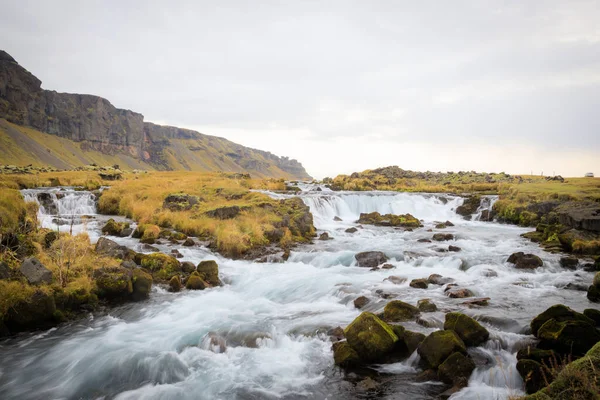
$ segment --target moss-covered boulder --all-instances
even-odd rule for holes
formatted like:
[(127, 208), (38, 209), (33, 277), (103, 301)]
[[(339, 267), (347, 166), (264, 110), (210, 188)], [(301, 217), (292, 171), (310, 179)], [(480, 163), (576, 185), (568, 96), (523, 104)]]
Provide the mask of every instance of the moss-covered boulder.
[(204, 281), (205, 281), (212, 286), (220, 286), (221, 282), (219, 278), (219, 274), (218, 265), (215, 260), (209, 260), (207, 261), (203, 261), (199, 263), (196, 269)]
[(153, 280), (151, 275), (139, 268), (137, 268), (132, 270), (132, 298), (134, 301), (138, 301), (146, 299), (149, 297), (152, 286)]
[(341, 367), (346, 368), (351, 368), (360, 365), (361, 360), (356, 351), (349, 345), (347, 341), (339, 341), (334, 343), (332, 347), (333, 351), (334, 359), (335, 364)]
[(181, 232), (172, 232), (170, 237), (171, 239), (179, 241), (188, 239), (187, 235)]
[(360, 358), (366, 362), (374, 362), (382, 359), (394, 349), (398, 338), (391, 327), (376, 316), (369, 312), (363, 312), (344, 330), (344, 334), (347, 339), (348, 344), (354, 349)]
[(465, 198), (462, 205), (458, 206), (456, 210), (456, 213), (464, 217), (465, 219), (470, 220), (479, 207), (481, 202), (481, 197), (478, 195), (473, 195)]
[(437, 307), (435, 303), (434, 303), (429, 299), (422, 299), (417, 302), (417, 308), (422, 312), (436, 312), (438, 308)]
[(139, 264), (144, 268), (150, 271), (156, 280), (166, 282), (173, 276), (181, 272), (181, 264), (176, 258), (162, 253), (154, 253), (150, 254), (139, 255)]
[(594, 321), (597, 327), (600, 327), (600, 310), (598, 309), (585, 309), (583, 312), (584, 315)]
[(524, 381), (526, 393), (531, 394), (536, 392), (545, 387), (547, 384), (546, 382), (552, 380), (552, 373), (548, 368), (535, 360), (527, 359), (522, 359), (517, 362), (516, 368)]
[(600, 272), (599, 272), (597, 273), (596, 273), (591, 286), (589, 287), (587, 295), (589, 301), (599, 303), (600, 301)]
[(145, 228), (140, 240), (141, 243), (150, 244), (154, 244), (159, 237), (161, 231), (159, 227), (156, 225), (146, 225)]
[(182, 286), (180, 277), (177, 275), (176, 275), (172, 277), (169, 282), (169, 291), (172, 292), (178, 292), (181, 290)]
[(553, 350), (542, 349), (538, 348), (527, 347), (527, 348), (519, 350), (517, 353), (517, 360), (526, 359), (530, 359), (542, 364), (549, 365), (554, 362), (558, 361), (558, 357), (559, 358)]
[(204, 281), (198, 272), (194, 271), (188, 278), (186, 282), (186, 288), (190, 290), (203, 290), (209, 287), (208, 283)]
[(35, 329), (41, 329), (46, 328), (54, 324), (56, 309), (56, 305), (52, 295), (43, 290), (36, 290), (30, 297), (20, 300), (10, 308), (4, 318), (4, 324), (10, 333), (15, 333)]
[(99, 298), (110, 301), (125, 300), (133, 293), (132, 275), (132, 271), (126, 268), (120, 267), (106, 267), (95, 270), (93, 276), (96, 286), (96, 292)]
[(394, 300), (385, 305), (383, 316), (386, 321), (395, 322), (399, 322), (412, 320), (416, 318), (420, 313), (418, 308), (407, 303), (403, 302), (399, 300)]
[(530, 324), (533, 334), (537, 336), (538, 331), (541, 326), (550, 319), (554, 319), (559, 322), (571, 320), (576, 320), (585, 322), (594, 325), (594, 321), (584, 315), (575, 311), (568, 307), (561, 304), (556, 305), (552, 306), (545, 311), (534, 318)]
[(563, 354), (572, 354), (576, 356), (582, 355), (595, 345), (600, 339), (600, 332), (596, 329), (594, 324), (578, 320), (558, 321), (554, 319), (550, 319), (539, 328), (537, 336), (540, 340), (539, 347), (543, 349), (551, 349), (559, 352)]
[(467, 346), (477, 346), (488, 340), (489, 336), (489, 332), (474, 319), (461, 313), (454, 312), (446, 314), (444, 326), (444, 330), (450, 330), (456, 332), (457, 334)]
[(376, 211), (371, 213), (361, 213), (358, 221), (357, 222), (361, 224), (368, 224), (378, 226), (388, 226), (410, 228), (417, 228), (423, 226), (419, 220), (410, 214), (397, 215), (393, 214), (388, 214), (382, 215)]
[(407, 355), (412, 354), (419, 346), (423, 342), (426, 337), (423, 333), (415, 332), (409, 330), (405, 330), (403, 335), (401, 339), (404, 343), (406, 347), (407, 351)]
[(418, 353), (422, 359), (429, 368), (437, 369), (450, 355), (456, 352), (466, 354), (466, 346), (454, 331), (446, 330), (440, 330), (432, 333), (424, 339), (417, 349)]
[(124, 235), (120, 234), (126, 229), (130, 227), (130, 224), (125, 222), (117, 222), (111, 218), (107, 222), (101, 229), (103, 235), (122, 236)]
[(440, 364), (438, 368), (438, 375), (439, 379), (448, 384), (452, 384), (458, 387), (467, 387), (469, 378), (475, 368), (475, 364), (471, 358), (459, 352), (453, 353)]

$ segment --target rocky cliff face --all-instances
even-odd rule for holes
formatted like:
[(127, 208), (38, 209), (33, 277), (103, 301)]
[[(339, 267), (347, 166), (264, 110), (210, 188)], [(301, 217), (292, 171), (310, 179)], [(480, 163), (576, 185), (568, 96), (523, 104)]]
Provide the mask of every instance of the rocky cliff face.
[[(205, 135), (195, 131), (174, 127), (157, 125), (144, 121), (143, 115), (135, 112), (116, 108), (106, 99), (91, 95), (59, 93), (42, 89), (40, 80), (16, 62), (9, 54), (0, 49), (0, 117), (18, 125), (28, 126), (42, 132), (80, 142), (82, 150), (93, 150), (108, 154), (125, 154), (162, 170), (180, 169), (225, 170), (256, 172), (264, 176), (277, 176), (288, 175), (289, 178), (306, 179), (310, 177), (299, 162), (258, 150), (251, 149), (217, 137)], [(212, 160), (188, 160), (190, 158), (208, 157)], [(187, 141), (183, 146), (180, 141)], [(182, 146), (187, 150), (182, 153)]]

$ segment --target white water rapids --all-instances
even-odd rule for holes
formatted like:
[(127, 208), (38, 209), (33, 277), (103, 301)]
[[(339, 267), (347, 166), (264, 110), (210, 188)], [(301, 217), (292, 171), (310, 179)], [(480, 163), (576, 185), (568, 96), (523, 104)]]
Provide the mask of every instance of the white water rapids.
[[(369, 193), (302, 192), (301, 196), (310, 207), (320, 234), (324, 230), (334, 239), (296, 248), (287, 262), (263, 264), (225, 259), (204, 248), (165, 244), (156, 246), (167, 254), (176, 247), (184, 256), (183, 261), (218, 260), (223, 287), (203, 291), (171, 293), (155, 286), (150, 300), (118, 307), (38, 334), (25, 335), (0, 342), (0, 399), (294, 399), (434, 399), (444, 388), (436, 383), (415, 383), (414, 378), (418, 370), (418, 355), (402, 363), (373, 367), (373, 377), (380, 386), (366, 391), (356, 375), (346, 375), (333, 365), (331, 343), (325, 333), (330, 327), (345, 326), (361, 313), (353, 305), (353, 300), (363, 294), (372, 300), (364, 309), (379, 313), (387, 302), (380, 293), (414, 304), (421, 298), (431, 298), (441, 311), (421, 315), (432, 327), (426, 328), (414, 322), (404, 323), (407, 329), (428, 333), (443, 326), (445, 312), (459, 310), (479, 319), (490, 331), (491, 339), (482, 347), (469, 350), (477, 365), (467, 387), (451, 399), (503, 399), (522, 393), (522, 382), (515, 368), (515, 351), (533, 340), (525, 331), (532, 318), (552, 304), (564, 303), (579, 311), (590, 306), (584, 292), (563, 289), (567, 283), (590, 282), (592, 274), (560, 268), (557, 255), (548, 254), (520, 236), (526, 229), (494, 223), (464, 220), (453, 212), (462, 200), (452, 196), (373, 192)], [(469, 308), (461, 304), (465, 299), (450, 299), (443, 294), (443, 286), (431, 285), (427, 290), (408, 287), (410, 279), (427, 277), (434, 273), (453, 278), (462, 287), (471, 289), (479, 297), (491, 297), (488, 307)], [(363, 212), (410, 213), (423, 220), (425, 227), (410, 232), (389, 228), (365, 226), (353, 234), (345, 232)], [(354, 254), (371, 249), (386, 252), (394, 269), (373, 271), (355, 266)], [(504, 262), (516, 250), (538, 254), (546, 265), (533, 272), (523, 272)], [(457, 238), (451, 242), (423, 243), (417, 239), (430, 239), (434, 232), (452, 233)], [(59, 208), (62, 215), (72, 214), (96, 216), (94, 211), (73, 206), (70, 210)], [(99, 221), (75, 226), (97, 239)], [(116, 241), (142, 252), (137, 239), (110, 237)], [(434, 228), (436, 222), (451, 221), (456, 226), (441, 230)], [(385, 279), (392, 275), (409, 279), (399, 285)], [(42, 222), (53, 228), (52, 218), (42, 211)], [(445, 252), (450, 244), (463, 248), (461, 252)]]

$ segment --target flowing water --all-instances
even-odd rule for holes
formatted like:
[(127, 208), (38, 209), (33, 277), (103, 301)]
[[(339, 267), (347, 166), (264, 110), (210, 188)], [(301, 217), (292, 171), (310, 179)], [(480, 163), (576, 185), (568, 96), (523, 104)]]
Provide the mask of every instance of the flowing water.
[[(330, 341), (326, 333), (330, 327), (345, 326), (361, 313), (353, 307), (353, 300), (363, 294), (371, 299), (365, 310), (380, 312), (390, 297), (414, 304), (421, 298), (431, 298), (441, 311), (421, 315), (428, 328), (414, 322), (404, 323), (408, 329), (428, 333), (443, 326), (445, 312), (459, 310), (480, 320), (492, 334), (485, 346), (469, 350), (477, 365), (468, 386), (451, 399), (503, 399), (522, 393), (522, 382), (515, 368), (517, 350), (533, 341), (526, 328), (533, 317), (551, 305), (562, 302), (580, 311), (589, 306), (584, 292), (563, 289), (568, 283), (589, 282), (592, 274), (560, 268), (557, 256), (545, 253), (519, 235), (526, 229), (489, 222), (465, 221), (453, 211), (463, 200), (454, 196), (376, 192), (348, 192), (314, 191), (315, 186), (304, 186), (301, 196), (313, 213), (316, 227), (334, 239), (296, 248), (287, 262), (265, 264), (225, 259), (201, 247), (190, 248), (177, 245), (158, 245), (160, 250), (168, 253), (175, 247), (184, 255), (183, 261), (217, 260), (224, 286), (204, 291), (171, 293), (155, 286), (149, 300), (100, 312), (42, 333), (24, 335), (0, 343), (0, 399), (258, 399), (434, 399), (444, 388), (436, 382), (415, 383), (414, 378), (418, 370), (418, 354), (401, 363), (372, 366), (371, 375), (379, 386), (369, 390), (357, 375), (345, 374), (334, 366)], [(41, 224), (55, 229), (57, 220), (75, 221), (58, 227), (76, 232), (87, 231), (94, 242), (100, 236), (99, 227), (108, 217), (96, 215), (93, 193), (40, 189), (23, 192), (27, 200), (38, 201), (40, 193), (51, 193), (53, 205), (39, 209)], [(443, 294), (443, 286), (430, 285), (428, 289), (409, 288), (410, 279), (427, 277), (434, 273), (453, 278), (461, 287), (471, 289), (477, 296), (491, 299), (488, 307), (470, 308), (461, 304), (465, 299), (450, 299)], [(423, 220), (425, 227), (410, 232), (391, 228), (365, 226), (352, 234), (344, 231), (355, 225), (361, 211), (387, 213), (410, 213)], [(385, 251), (394, 269), (372, 271), (356, 266), (355, 253), (369, 250)], [(542, 257), (545, 266), (533, 272), (518, 271), (504, 261), (515, 251), (531, 252)], [(452, 242), (424, 243), (417, 239), (429, 239), (437, 231), (456, 235)], [(143, 251), (136, 238), (110, 238), (137, 251)], [(448, 220), (456, 225), (442, 230), (434, 229), (436, 223)], [(461, 247), (461, 252), (447, 252), (449, 244)], [(404, 277), (407, 281), (397, 284), (389, 276)]]

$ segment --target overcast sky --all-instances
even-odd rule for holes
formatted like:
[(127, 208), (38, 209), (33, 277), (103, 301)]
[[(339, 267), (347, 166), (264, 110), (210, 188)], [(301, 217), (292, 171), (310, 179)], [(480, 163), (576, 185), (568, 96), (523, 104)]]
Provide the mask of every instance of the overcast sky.
[(227, 138), (241, 144), (298, 159), (312, 176), (321, 177), (390, 165), (417, 170), (474, 170), (492, 172), (561, 174), (575, 177), (589, 171), (600, 175), (600, 0), (424, 1), (53, 1), (0, 0), (0, 46), (42, 80), (45, 89), (101, 95), (117, 106), (143, 113), (147, 121), (184, 127)]

